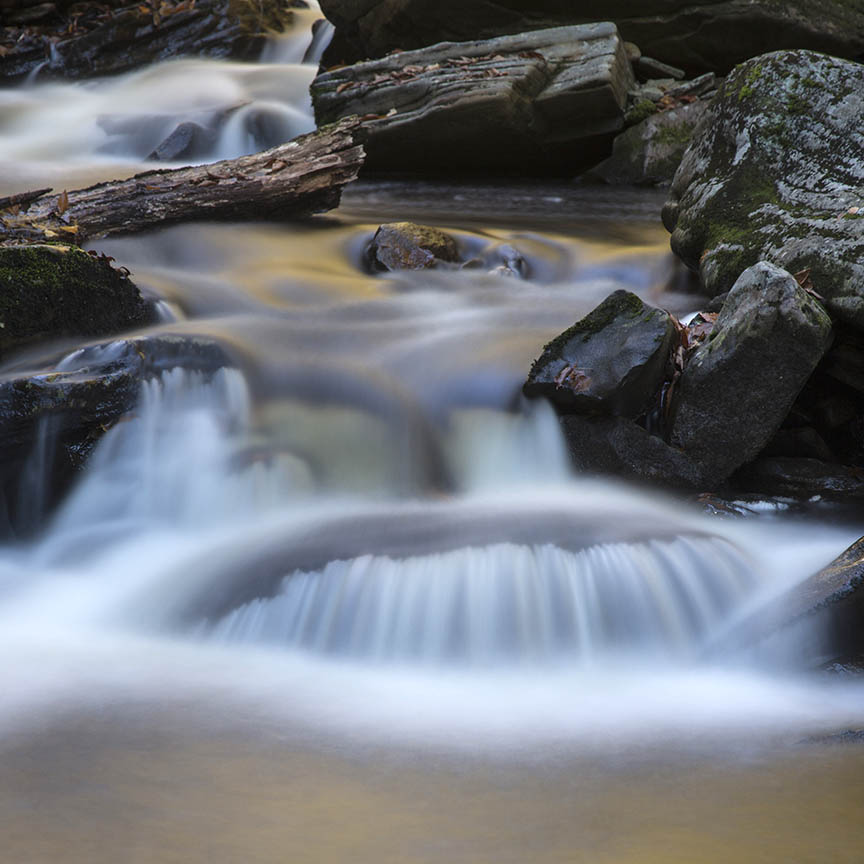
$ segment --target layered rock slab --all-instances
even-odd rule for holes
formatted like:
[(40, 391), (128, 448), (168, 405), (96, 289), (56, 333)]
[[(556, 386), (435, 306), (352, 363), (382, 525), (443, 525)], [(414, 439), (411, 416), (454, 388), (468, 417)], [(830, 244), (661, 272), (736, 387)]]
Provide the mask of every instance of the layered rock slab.
[(614, 25), (602, 23), (577, 27), (557, 28), (491, 40), (440, 44), (326, 72), (316, 77), (311, 89), (317, 124), (322, 125), (356, 113), (365, 120), (367, 167), (376, 171), (439, 171), (468, 170), (485, 173), (509, 169), (524, 174), (559, 172), (575, 173), (607, 155), (614, 135), (622, 129), (628, 93), (635, 85), (631, 65)]

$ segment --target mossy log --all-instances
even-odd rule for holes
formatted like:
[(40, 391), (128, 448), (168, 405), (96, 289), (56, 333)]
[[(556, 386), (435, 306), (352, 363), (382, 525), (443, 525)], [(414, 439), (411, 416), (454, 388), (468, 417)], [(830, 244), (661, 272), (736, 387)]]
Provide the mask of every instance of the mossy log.
[(24, 207), (17, 203), (0, 213), (0, 244), (61, 240), (78, 243), (98, 237), (138, 231), (180, 221), (300, 218), (338, 206), (343, 186), (356, 178), (366, 155), (357, 140), (359, 120), (348, 118), (258, 154), (199, 166), (149, 171), (125, 180), (107, 182), (76, 191), (41, 195)]

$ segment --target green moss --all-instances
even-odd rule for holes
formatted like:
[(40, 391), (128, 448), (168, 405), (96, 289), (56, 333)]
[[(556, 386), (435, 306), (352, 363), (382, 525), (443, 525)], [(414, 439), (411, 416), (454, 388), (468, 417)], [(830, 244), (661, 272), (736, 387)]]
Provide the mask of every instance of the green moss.
[(744, 82), (738, 93), (738, 102), (742, 101), (755, 93), (755, 86), (762, 74), (763, 68), (761, 64), (756, 63), (750, 67), (744, 76)]
[(678, 123), (668, 123), (663, 125), (659, 128), (655, 137), (655, 141), (659, 144), (664, 145), (686, 147), (692, 136), (695, 124), (687, 121), (683, 121)]
[(627, 113), (625, 120), (626, 125), (635, 125), (643, 121), (654, 114), (659, 110), (656, 104), (652, 101), (648, 99), (642, 99), (634, 104)]

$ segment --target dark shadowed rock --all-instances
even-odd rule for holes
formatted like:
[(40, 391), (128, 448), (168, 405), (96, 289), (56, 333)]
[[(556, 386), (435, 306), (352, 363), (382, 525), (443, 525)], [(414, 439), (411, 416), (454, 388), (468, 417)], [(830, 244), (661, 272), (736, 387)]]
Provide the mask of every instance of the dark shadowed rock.
[(864, 66), (806, 51), (784, 51), (755, 58), (740, 66), (726, 79), (697, 127), (672, 184), (670, 199), (664, 209), (663, 222), (672, 233), (672, 248), (692, 270), (699, 272), (704, 286), (711, 296), (727, 291), (746, 267), (765, 259), (793, 273), (809, 269), (813, 285), (834, 316), (864, 330), (864, 180)]
[(710, 70), (724, 72), (737, 63), (764, 52), (784, 48), (810, 48), (840, 56), (855, 57), (864, 52), (864, 10), (859, 0), (700, 0), (691, 3), (678, 0), (610, 0), (602, 4), (581, 0), (436, 0), (321, 0), (322, 12), (336, 25), (336, 34), (325, 56), (326, 65), (380, 56), (394, 49), (412, 49), (442, 41), (490, 37), (536, 29), (604, 20), (616, 23), (624, 38), (638, 45), (645, 54), (693, 72)]
[(700, 465), (709, 486), (718, 483), (760, 452), (779, 428), (798, 395), (831, 343), (832, 321), (819, 302), (800, 287), (792, 276), (769, 263), (761, 262), (744, 272), (731, 290), (708, 339), (695, 351), (678, 381), (671, 427), (671, 444), (682, 449)]
[(533, 365), (523, 390), (528, 397), (546, 397), (561, 411), (636, 417), (644, 411), (655, 396), (663, 380), (675, 326), (667, 312), (645, 305), (635, 294), (620, 290), (613, 293), (587, 316), (550, 342)]
[(440, 261), (452, 263), (459, 260), (459, 249), (455, 240), (449, 235), (439, 229), (408, 222), (387, 223), (379, 227), (366, 250), (367, 262), (372, 270), (386, 271), (427, 269), (435, 266)]
[(325, 72), (314, 80), (311, 89), (317, 124), (322, 125), (350, 115), (362, 116), (367, 134), (367, 167), (376, 171), (452, 172), (468, 170), (485, 173), (508, 169), (524, 174), (563, 172), (572, 174), (607, 156), (613, 136), (622, 128), (628, 93), (636, 85), (630, 64), (615, 27), (607, 23), (554, 29), (484, 41), (445, 43)]
[(95, 257), (75, 247), (56, 245), (35, 245), (0, 248), (0, 358), (21, 347), (41, 341), (70, 337), (92, 338), (129, 330), (154, 322), (155, 316), (153, 306), (142, 298), (138, 289), (125, 271), (113, 268), (107, 259)]
[(773, 456), (759, 458), (739, 470), (732, 479), (737, 488), (758, 490), (769, 495), (785, 496), (797, 499), (807, 499), (816, 498), (843, 502), (864, 501), (864, 474), (862, 470), (814, 458)]
[(732, 650), (786, 663), (791, 662), (813, 666), (859, 660), (864, 654), (864, 538), (857, 541), (823, 569), (737, 623), (718, 642), (714, 649), (727, 655)]
[[(150, 4), (108, 0), (78, 11), (73, 29), (66, 14), (57, 14), (38, 26), (19, 31), (8, 27), (0, 32), (0, 83), (8, 84), (23, 78), (38, 69), (39, 78), (60, 77), (65, 79), (114, 74), (173, 57), (192, 55), (214, 57), (255, 57), (263, 46), (268, 32), (282, 32), (293, 14), (280, 0), (198, 0), (190, 4), (170, 3)], [(58, 7), (70, 6), (65, 0)]]
[(697, 123), (706, 109), (706, 102), (698, 101), (667, 111), (659, 111), (621, 133), (615, 139), (611, 156), (591, 171), (610, 184), (654, 185), (671, 182), (685, 152)]
[(642, 427), (627, 419), (616, 417), (591, 417), (565, 413), (559, 418), (572, 464), (577, 470), (589, 473), (610, 474), (665, 487), (697, 489), (702, 485), (701, 467), (681, 451), (670, 446), (660, 438), (650, 434)]

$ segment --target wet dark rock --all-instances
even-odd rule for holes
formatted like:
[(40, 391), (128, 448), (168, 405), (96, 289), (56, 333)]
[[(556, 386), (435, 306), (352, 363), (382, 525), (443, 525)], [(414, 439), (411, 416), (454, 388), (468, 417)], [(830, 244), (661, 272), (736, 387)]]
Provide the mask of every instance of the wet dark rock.
[(572, 464), (578, 471), (614, 475), (659, 486), (686, 489), (702, 488), (702, 474), (700, 466), (681, 450), (671, 447), (659, 437), (650, 434), (642, 427), (630, 420), (618, 417), (591, 417), (565, 413), (559, 417)]
[(63, 15), (51, 16), (47, 22), (22, 30), (7, 26), (0, 33), (0, 83), (9, 84), (38, 70), (39, 78), (58, 77), (69, 79), (115, 74), (173, 57), (186, 55), (253, 58), (261, 51), (268, 32), (282, 32), (290, 21), (292, 13), (280, 0), (198, 0), (194, 3), (168, 2), (158, 4), (158, 12), (151, 4), (110, 1), (106, 3), (86, 4), (75, 18), (75, 27), (70, 27), (63, 2)]
[(667, 111), (658, 111), (620, 134), (615, 139), (611, 156), (590, 172), (611, 184), (657, 185), (671, 182), (685, 152), (697, 123), (706, 109), (706, 102), (698, 101)]
[[(71, 486), (96, 444), (111, 426), (135, 408), (142, 381), (177, 367), (209, 374), (232, 364), (222, 348), (211, 340), (172, 335), (154, 335), (90, 346), (70, 355), (58, 371), (22, 375), (13, 373), (0, 378), (0, 537), (25, 536), (38, 530)], [(39, 468), (35, 475), (29, 469), (32, 464)]]
[(177, 161), (183, 159), (193, 159), (207, 152), (213, 145), (216, 137), (214, 132), (197, 123), (190, 121), (181, 123), (149, 154), (148, 159), (159, 161)]
[(409, 171), (426, 173), (464, 171), (490, 173), (506, 169), (524, 174), (567, 172), (571, 175), (608, 155), (614, 135), (623, 128), (628, 93), (635, 85), (631, 66), (615, 27), (609, 23), (552, 29), (484, 41), (445, 43), (325, 72), (314, 80), (311, 89), (317, 124), (322, 125), (352, 114), (364, 118), (368, 169), (381, 172)]
[(667, 312), (647, 306), (634, 294), (620, 290), (613, 293), (587, 316), (550, 342), (533, 365), (523, 390), (528, 397), (547, 397), (560, 411), (614, 415), (633, 418), (643, 413), (655, 397), (663, 380), (675, 327)]
[(699, 464), (710, 489), (742, 465), (757, 456), (780, 427), (798, 395), (831, 344), (832, 321), (820, 303), (800, 287), (791, 275), (764, 261), (746, 270), (732, 288), (709, 337), (693, 354), (682, 373), (675, 392), (670, 438), (672, 445), (683, 450)]
[(107, 259), (95, 257), (75, 247), (56, 245), (33, 245), (0, 248), (0, 358), (5, 359), (11, 352), (36, 342), (71, 337), (88, 338), (108, 335), (144, 326), (156, 320), (153, 305), (143, 299), (137, 287), (125, 271), (112, 267)]
[(808, 271), (813, 288), (824, 297), (830, 313), (860, 330), (864, 329), (864, 125), (860, 122), (864, 108), (864, 66), (807, 51), (784, 51), (755, 58), (737, 68), (722, 84), (697, 127), (672, 184), (670, 199), (663, 211), (664, 224), (672, 233), (672, 248), (689, 267), (698, 272), (710, 296), (726, 292), (746, 267), (765, 259), (793, 273)]
[(859, 660), (864, 653), (864, 538), (857, 541), (827, 566), (735, 625), (717, 643), (715, 650), (728, 654), (732, 650), (786, 663), (794, 661), (816, 667)]
[(773, 49), (806, 47), (839, 56), (855, 57), (864, 52), (864, 17), (859, 3), (839, 0), (706, 0), (694, 4), (664, 0), (612, 0), (599, 6), (586, 0), (532, 0), (439, 0), (433, 4), (422, 0), (321, 0), (322, 11), (336, 27), (336, 34), (325, 56), (325, 65), (355, 61), (368, 57), (379, 57), (395, 49), (413, 49), (447, 40), (485, 38), (543, 28), (605, 20), (616, 23), (624, 38), (638, 45), (645, 54), (692, 72), (709, 71), (725, 72), (738, 62)]
[(459, 260), (459, 246), (452, 237), (439, 229), (407, 222), (385, 224), (379, 227), (366, 250), (367, 261), (372, 271), (389, 271), (426, 269), (434, 267), (440, 262), (454, 263)]
[(766, 456), (752, 462), (743, 468), (734, 476), (733, 481), (739, 489), (757, 489), (769, 495), (780, 495), (798, 499), (820, 499), (846, 501), (864, 501), (864, 471), (835, 463), (814, 458)]

